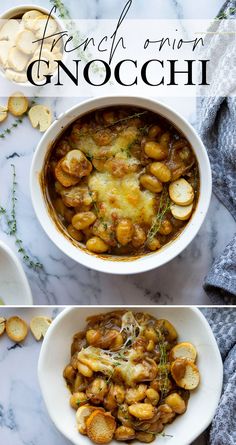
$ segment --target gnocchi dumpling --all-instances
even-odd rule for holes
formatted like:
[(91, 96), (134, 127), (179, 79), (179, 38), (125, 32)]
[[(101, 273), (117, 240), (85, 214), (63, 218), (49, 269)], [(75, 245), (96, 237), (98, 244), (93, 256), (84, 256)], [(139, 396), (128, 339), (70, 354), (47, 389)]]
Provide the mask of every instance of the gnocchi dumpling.
[(63, 170), (67, 173), (78, 178), (89, 175), (92, 170), (92, 166), (91, 162), (87, 159), (83, 152), (79, 150), (70, 150), (66, 155), (61, 164)]

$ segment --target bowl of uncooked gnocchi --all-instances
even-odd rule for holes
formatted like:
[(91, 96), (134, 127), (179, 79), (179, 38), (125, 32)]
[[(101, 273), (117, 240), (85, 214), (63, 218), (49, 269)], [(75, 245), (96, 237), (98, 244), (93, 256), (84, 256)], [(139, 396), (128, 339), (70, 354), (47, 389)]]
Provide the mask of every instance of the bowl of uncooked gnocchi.
[(41, 349), (38, 365), (38, 373), (41, 390), (49, 415), (60, 432), (76, 445), (102, 444), (124, 442), (137, 443), (152, 443), (176, 445), (189, 445), (206, 429), (213, 418), (221, 395), (223, 369), (221, 358), (214, 336), (206, 320), (197, 308), (131, 307), (122, 310), (114, 307), (98, 308), (67, 308), (57, 317), (48, 330)]
[(103, 272), (125, 274), (143, 272), (161, 266), (175, 257), (192, 241), (202, 224), (207, 212), (211, 195), (211, 170), (206, 150), (192, 126), (172, 109), (156, 101), (140, 97), (127, 97), (112, 96), (91, 99), (77, 105), (58, 118), (44, 135), (37, 148), (32, 162), (31, 175), (31, 195), (36, 214), (43, 228), (54, 243), (65, 253), (76, 261), (86, 266)]
[[(24, 86), (31, 85), (28, 80), (27, 75), (27, 69), (32, 62), (35, 62), (32, 71), (32, 78), (39, 84), (44, 80), (46, 75), (54, 75), (57, 66), (54, 60), (62, 60), (65, 56), (63, 49), (63, 40), (58, 37), (63, 28), (61, 21), (53, 14), (49, 15), (50, 11), (40, 6), (34, 5), (20, 5), (10, 9), (1, 15), (0, 20), (0, 74), (15, 83)], [(44, 37), (43, 45), (41, 47), (41, 41)], [(57, 35), (57, 43), (55, 40), (55, 35)], [(40, 59), (41, 62), (35, 63)]]

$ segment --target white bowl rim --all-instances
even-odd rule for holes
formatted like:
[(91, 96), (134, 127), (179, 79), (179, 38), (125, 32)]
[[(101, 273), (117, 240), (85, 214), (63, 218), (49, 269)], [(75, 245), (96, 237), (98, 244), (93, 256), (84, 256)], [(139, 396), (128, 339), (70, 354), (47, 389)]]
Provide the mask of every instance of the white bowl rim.
[[(1, 240), (0, 241), (0, 250), (2, 249), (11, 259), (17, 269), (20, 278), (25, 290), (25, 300), (28, 301), (24, 303), (24, 305), (28, 306), (33, 304), (33, 300), (31, 291), (28, 280), (25, 273), (22, 265), (19, 260), (15, 254), (8, 245)], [(10, 306), (17, 306), (22, 305), (22, 304), (19, 300), (19, 304), (15, 304)]]
[[(56, 421), (53, 410), (49, 408), (47, 401), (47, 394), (44, 387), (43, 380), (44, 380), (43, 373), (43, 364), (46, 358), (46, 354), (47, 346), (50, 340), (50, 337), (56, 327), (66, 315), (75, 310), (87, 308), (101, 309), (101, 314), (103, 308), (105, 313), (113, 309), (123, 309), (123, 307), (115, 305), (91, 305), (87, 306), (68, 307), (61, 312), (51, 324), (44, 338), (43, 344), (42, 344), (38, 361), (38, 370), (37, 368), (39, 384), (45, 405), (52, 421), (56, 428), (68, 439), (74, 443), (71, 438), (70, 434), (65, 433), (62, 427)], [(197, 439), (209, 426), (213, 419), (221, 397), (223, 382), (223, 366), (222, 359), (215, 337), (207, 320), (200, 310), (199, 308), (191, 306), (184, 306), (184, 309), (187, 309), (199, 317), (208, 332), (208, 338), (210, 338), (212, 346), (216, 355), (217, 363), (219, 368), (218, 385), (216, 392), (215, 406), (206, 416), (204, 422), (199, 429), (198, 433), (193, 434), (189, 438), (187, 442), (181, 442), (181, 445), (191, 445), (193, 441)], [(134, 306), (128, 305), (124, 307), (126, 309), (137, 310), (143, 309), (147, 313), (149, 309), (156, 308), (160, 308), (181, 309), (181, 306), (162, 306), (150, 305), (144, 306), (140, 305)]]
[[(200, 138), (195, 130), (189, 122), (171, 107), (155, 99), (146, 98), (142, 96), (129, 96), (111, 95), (109, 96), (101, 96), (85, 100), (75, 105), (58, 117), (44, 134), (39, 143), (34, 154), (31, 165), (30, 178), (30, 186), (32, 203), (37, 217), (41, 225), (48, 236), (59, 249), (78, 263), (89, 268), (102, 272), (114, 274), (122, 274), (127, 275), (145, 272), (154, 269), (163, 265), (175, 258), (187, 247), (197, 234), (204, 220), (208, 210), (210, 202), (212, 189), (212, 182), (210, 162), (205, 148)], [(59, 230), (49, 215), (42, 191), (39, 179), (39, 174), (42, 170), (45, 158), (48, 152), (48, 147), (58, 136), (58, 134), (76, 120), (79, 116), (87, 113), (94, 108), (104, 108), (110, 106), (119, 104), (144, 107), (158, 113), (174, 124), (184, 135), (187, 130), (191, 135), (186, 136), (188, 140), (194, 139), (198, 145), (199, 154), (194, 149), (198, 162), (200, 174), (204, 173), (204, 180), (200, 179), (200, 191), (204, 184), (204, 198), (201, 192), (198, 201), (197, 208), (182, 232), (175, 239), (158, 251), (140, 256), (136, 259), (131, 260), (127, 259), (123, 260), (119, 258), (117, 261), (92, 254), (73, 245)], [(57, 128), (57, 137), (51, 138), (50, 136), (56, 126)], [(43, 152), (43, 157), (40, 161), (40, 166), (37, 168), (38, 160)], [(199, 162), (199, 155), (203, 159), (202, 163)], [(62, 125), (64, 120), (66, 120), (66, 125)], [(40, 197), (41, 202), (37, 201)]]

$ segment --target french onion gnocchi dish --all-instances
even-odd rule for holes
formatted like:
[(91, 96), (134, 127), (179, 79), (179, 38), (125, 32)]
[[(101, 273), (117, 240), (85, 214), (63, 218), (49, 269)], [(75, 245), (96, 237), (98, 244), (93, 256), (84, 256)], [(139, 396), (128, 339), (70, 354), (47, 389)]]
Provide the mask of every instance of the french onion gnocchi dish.
[(74, 335), (71, 350), (71, 360), (64, 370), (64, 377), (71, 393), (70, 402), (71, 407), (76, 411), (75, 417), (79, 433), (86, 435), (94, 442), (99, 444), (108, 443), (113, 439), (124, 441), (135, 439), (141, 442), (151, 443), (159, 434), (164, 435), (164, 426), (171, 423), (178, 417), (186, 412), (190, 392), (198, 387), (200, 380), (199, 370), (196, 364), (197, 352), (193, 344), (186, 342), (178, 343), (178, 334), (174, 326), (167, 320), (155, 318), (147, 313), (127, 311), (115, 311), (87, 318), (87, 327)]
[(43, 174), (43, 181), (46, 197), (51, 214), (72, 242), (78, 246), (86, 248), (89, 252), (127, 257), (136, 257), (152, 251), (156, 251), (179, 235), (191, 217), (197, 203), (199, 191), (199, 171), (196, 157), (190, 144), (182, 134), (168, 121), (159, 115), (148, 110), (131, 107), (116, 106), (90, 112), (81, 117), (68, 127), (54, 143), (47, 158)]

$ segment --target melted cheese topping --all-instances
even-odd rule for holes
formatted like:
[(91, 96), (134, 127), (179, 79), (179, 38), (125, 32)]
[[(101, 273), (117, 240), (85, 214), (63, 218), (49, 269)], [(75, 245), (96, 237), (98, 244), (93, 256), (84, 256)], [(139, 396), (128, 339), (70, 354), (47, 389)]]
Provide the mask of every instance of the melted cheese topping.
[(95, 141), (92, 136), (88, 132), (88, 134), (80, 137), (76, 144), (76, 148), (80, 149), (83, 152), (88, 156), (98, 158), (101, 156), (101, 151), (109, 156), (114, 156), (118, 154), (119, 157), (129, 146), (129, 145), (134, 143), (139, 133), (137, 128), (133, 127), (128, 127), (123, 130), (115, 137), (110, 145), (101, 146), (97, 145)]
[(131, 219), (133, 223), (142, 223), (142, 222), (151, 224), (154, 216), (154, 203), (155, 195), (151, 192), (147, 190), (141, 191), (139, 181), (139, 173), (133, 173), (126, 175), (122, 178), (116, 178), (108, 172), (94, 172), (89, 177), (88, 185), (91, 191), (97, 191), (97, 202), (99, 205), (100, 215), (103, 216), (106, 221), (111, 221), (115, 218), (127, 218)]
[(89, 189), (97, 194), (96, 204), (99, 211), (99, 217), (103, 218), (107, 223), (112, 223), (115, 219), (128, 218), (134, 223), (145, 223), (151, 225), (154, 215), (154, 203), (155, 195), (148, 190), (140, 191), (139, 175), (136, 171), (135, 165), (140, 164), (140, 161), (130, 153), (130, 148), (135, 142), (139, 134), (139, 130), (134, 125), (121, 130), (117, 135), (113, 134), (111, 144), (103, 146), (98, 146), (91, 134), (87, 134), (80, 137), (77, 143), (77, 148), (84, 152), (88, 156), (95, 160), (105, 159), (104, 162), (117, 161), (121, 167), (127, 168), (127, 173), (120, 177), (116, 177), (120, 175), (112, 175), (112, 170), (108, 168), (103, 171), (98, 171), (94, 169), (88, 178)]

